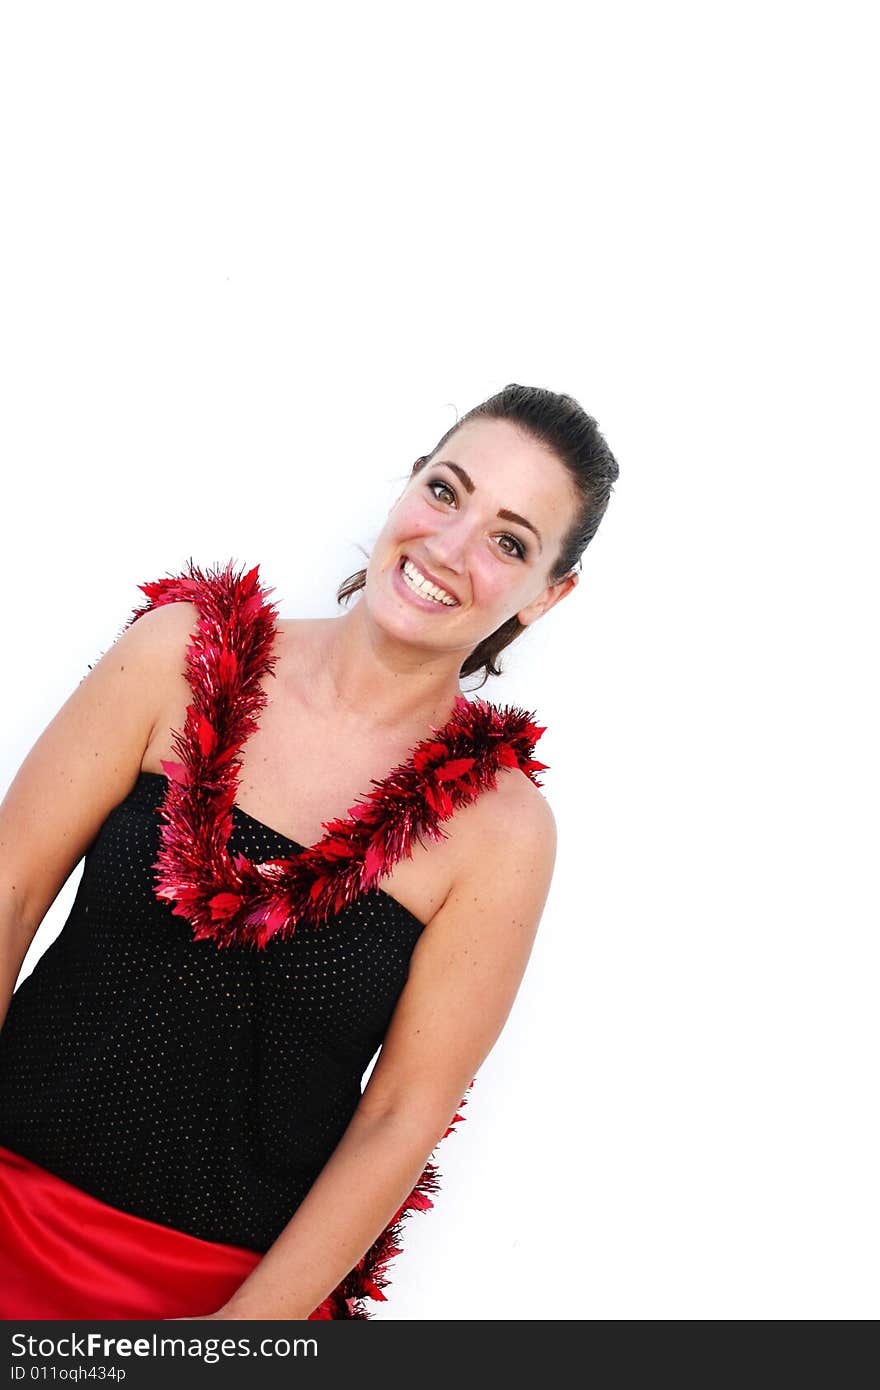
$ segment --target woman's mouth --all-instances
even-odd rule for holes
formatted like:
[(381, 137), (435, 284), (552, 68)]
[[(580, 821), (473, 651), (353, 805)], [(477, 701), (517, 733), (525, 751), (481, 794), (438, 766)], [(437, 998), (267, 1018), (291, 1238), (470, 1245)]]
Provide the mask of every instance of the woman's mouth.
[(408, 556), (404, 555), (395, 570), (395, 578), (397, 586), (410, 600), (422, 608), (436, 610), (457, 607), (459, 603), (452, 594), (429, 581)]

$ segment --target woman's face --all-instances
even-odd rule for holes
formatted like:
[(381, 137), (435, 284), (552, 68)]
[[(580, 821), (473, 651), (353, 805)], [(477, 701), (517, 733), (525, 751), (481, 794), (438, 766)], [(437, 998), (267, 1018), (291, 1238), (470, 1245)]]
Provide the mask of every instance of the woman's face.
[(504, 420), (471, 420), (460, 427), (439, 451), (436, 458), (413, 475), (388, 517), (372, 551), (367, 570), (365, 597), (372, 618), (396, 637), (443, 651), (461, 652), (461, 659), (514, 614), (524, 625), (533, 621), (575, 587), (577, 575), (570, 575), (550, 586), (548, 577), (574, 513), (575, 495), (569, 473), (554, 455)]

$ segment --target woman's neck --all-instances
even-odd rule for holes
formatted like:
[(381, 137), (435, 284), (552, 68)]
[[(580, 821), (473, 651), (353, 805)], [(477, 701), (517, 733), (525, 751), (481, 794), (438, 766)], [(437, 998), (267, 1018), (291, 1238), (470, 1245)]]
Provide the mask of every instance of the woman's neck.
[(324, 710), (331, 706), (340, 719), (362, 728), (365, 722), (377, 733), (399, 731), (411, 726), (420, 731), (429, 725), (445, 724), (461, 691), (458, 672), (461, 660), (460, 653), (437, 653), (394, 639), (359, 614), (362, 603), (340, 617), (314, 621), (307, 699)]

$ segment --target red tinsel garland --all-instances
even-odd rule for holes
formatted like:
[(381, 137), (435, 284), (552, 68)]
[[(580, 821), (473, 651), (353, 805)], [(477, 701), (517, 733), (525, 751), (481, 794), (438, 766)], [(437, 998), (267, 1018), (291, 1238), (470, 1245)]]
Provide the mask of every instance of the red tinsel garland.
[[(290, 858), (256, 862), (228, 850), (243, 747), (268, 699), (260, 681), (274, 670), (275, 607), (258, 581), (259, 565), (242, 575), (233, 573), (232, 562), (203, 571), (190, 560), (184, 573), (139, 586), (149, 601), (136, 609), (123, 630), (153, 608), (179, 601), (194, 602), (199, 615), (187, 654), (186, 673), (192, 693), (183, 730), (172, 735), (178, 762), (162, 761), (169, 780), (159, 813), (163, 820), (155, 893), (191, 924), (195, 939), (212, 938), (218, 946), (247, 945), (261, 950), (274, 935), (291, 936), (301, 921), (315, 927), (376, 886), (403, 856), (411, 857), (413, 840), (446, 838), (440, 824), (495, 784), (498, 768), (517, 766), (540, 788), (537, 774), (548, 766), (531, 757), (544, 728), (523, 710), (458, 697), (450, 720), (416, 745), (409, 757), (348, 809), (348, 818), (325, 822), (323, 839)], [(438, 1170), (429, 1162), (409, 1197), (358, 1264), (310, 1317), (314, 1319), (368, 1318), (362, 1299), (384, 1299), (387, 1263), (399, 1253), (403, 1219), (410, 1211), (432, 1207), (429, 1193), (438, 1190)], [(443, 1137), (464, 1117), (457, 1113)]]

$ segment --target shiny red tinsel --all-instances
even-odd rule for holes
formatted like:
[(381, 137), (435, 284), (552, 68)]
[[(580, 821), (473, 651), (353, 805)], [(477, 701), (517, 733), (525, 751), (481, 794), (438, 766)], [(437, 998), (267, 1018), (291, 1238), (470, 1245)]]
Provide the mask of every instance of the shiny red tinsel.
[[(186, 673), (192, 693), (183, 731), (174, 732), (172, 744), (179, 761), (162, 761), (169, 782), (159, 812), (163, 821), (155, 893), (191, 924), (195, 938), (212, 938), (218, 946), (247, 945), (260, 950), (275, 934), (291, 935), (299, 922), (315, 927), (379, 884), (403, 855), (411, 857), (413, 840), (445, 838), (440, 824), (495, 784), (498, 768), (517, 766), (539, 787), (538, 773), (547, 767), (531, 756), (544, 729), (526, 712), (459, 696), (449, 721), (416, 745), (408, 758), (348, 809), (348, 818), (325, 822), (323, 839), (290, 858), (256, 862), (228, 850), (243, 745), (254, 730), (268, 698), (260, 682), (274, 671), (275, 606), (258, 580), (258, 565), (242, 575), (233, 572), (232, 562), (202, 571), (190, 560), (184, 573), (139, 586), (147, 599), (126, 622), (126, 628), (151, 609), (171, 602), (192, 601), (199, 615), (187, 652)], [(367, 1318), (363, 1298), (384, 1299), (388, 1262), (399, 1253), (403, 1221), (409, 1212), (432, 1207), (429, 1193), (438, 1190), (438, 1171), (429, 1161), (410, 1196), (358, 1264), (311, 1315), (312, 1319)], [(463, 1117), (457, 1113), (443, 1139)]]

